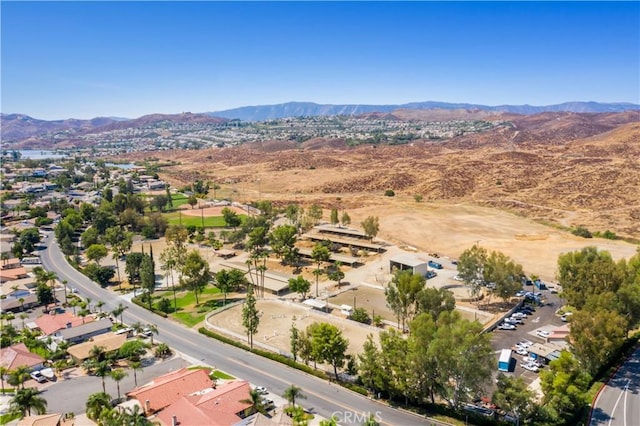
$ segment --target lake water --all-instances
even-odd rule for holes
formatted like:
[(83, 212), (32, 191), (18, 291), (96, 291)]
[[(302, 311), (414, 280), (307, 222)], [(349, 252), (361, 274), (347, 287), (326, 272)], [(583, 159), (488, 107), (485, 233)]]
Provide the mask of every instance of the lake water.
[[(36, 160), (43, 159), (55, 159), (66, 158), (69, 156), (68, 153), (43, 150), (17, 150), (21, 155), (21, 159), (32, 159)], [(8, 154), (11, 155), (11, 150), (8, 150)]]
[(135, 164), (131, 163), (125, 163), (121, 164), (115, 163), (105, 163), (105, 166), (108, 167), (116, 167), (125, 170), (129, 170), (134, 168), (135, 166)]

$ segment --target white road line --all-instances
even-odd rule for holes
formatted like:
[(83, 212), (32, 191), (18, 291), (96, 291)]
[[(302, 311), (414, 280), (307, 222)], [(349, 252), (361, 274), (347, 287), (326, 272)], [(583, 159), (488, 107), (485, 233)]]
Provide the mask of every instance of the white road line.
[(623, 424), (626, 426), (627, 424), (627, 399), (628, 393), (627, 391), (629, 386), (630, 380), (629, 378), (626, 385), (625, 384), (624, 392), (625, 396), (624, 401), (624, 411)]
[[(609, 421), (608, 426), (611, 426), (613, 419), (614, 419), (616, 410), (621, 398), (626, 392), (628, 388), (630, 381), (630, 379), (628, 379), (626, 384), (623, 390), (617, 399), (615, 404), (611, 412), (611, 417)], [(624, 426), (626, 426), (626, 410), (625, 413)], [(626, 403), (626, 399), (625, 397), (625, 401)]]

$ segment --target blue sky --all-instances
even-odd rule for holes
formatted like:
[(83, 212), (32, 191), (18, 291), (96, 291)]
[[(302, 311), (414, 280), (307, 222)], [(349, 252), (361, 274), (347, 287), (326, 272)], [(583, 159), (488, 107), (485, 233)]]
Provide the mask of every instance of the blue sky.
[(490, 105), (509, 104), (545, 105), (567, 101), (640, 102), (640, 2), (580, 2), (281, 2), (1, 2), (1, 110), (5, 113), (21, 112), (41, 119), (88, 118), (99, 116), (135, 117), (150, 113), (206, 112), (242, 106), (298, 101), (339, 104), (343, 103), (392, 104), (419, 101), (471, 102)]

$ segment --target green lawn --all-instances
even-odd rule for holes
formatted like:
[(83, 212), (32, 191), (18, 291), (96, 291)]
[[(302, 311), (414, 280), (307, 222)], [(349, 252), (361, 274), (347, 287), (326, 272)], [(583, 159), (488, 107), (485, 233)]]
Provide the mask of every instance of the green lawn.
[[(222, 306), (223, 301), (220, 297), (220, 289), (209, 285), (203, 292), (198, 295), (199, 306), (196, 306), (195, 294), (191, 291), (178, 293), (176, 299), (176, 304), (179, 311), (170, 315), (187, 326), (192, 327), (204, 321), (206, 314)], [(166, 296), (171, 300), (171, 297)]]
[(217, 370), (216, 369), (213, 373), (213, 376), (218, 379), (228, 380), (232, 380), (236, 378), (221, 371)]
[[(166, 213), (164, 215), (168, 221), (169, 225), (176, 225), (181, 224), (184, 226), (193, 225), (197, 227), (201, 227), (203, 223), (202, 217), (198, 216), (189, 216), (184, 214), (180, 214), (180, 212), (172, 212)], [(204, 217), (204, 228), (211, 228), (213, 227), (218, 228), (225, 227), (226, 225), (222, 216), (214, 216), (210, 217)]]
[(188, 198), (186, 195), (179, 193), (175, 194), (171, 194), (173, 208), (176, 208), (182, 205), (187, 204), (188, 200)]

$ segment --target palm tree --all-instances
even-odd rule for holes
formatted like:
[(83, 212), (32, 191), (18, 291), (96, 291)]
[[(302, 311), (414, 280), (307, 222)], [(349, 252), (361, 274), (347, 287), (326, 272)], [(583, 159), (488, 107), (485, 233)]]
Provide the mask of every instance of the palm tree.
[(117, 386), (118, 400), (120, 400), (120, 389), (119, 384), (121, 380), (122, 380), (129, 375), (122, 369), (115, 369), (117, 370), (112, 370), (110, 374), (111, 378), (115, 381)]
[(29, 317), (28, 314), (24, 313), (21, 313), (20, 316), (20, 318), (22, 322), (22, 328), (24, 331), (25, 327), (25, 319), (27, 319)]
[(100, 417), (101, 412), (106, 408), (111, 406), (111, 397), (107, 394), (103, 392), (95, 393), (89, 395), (86, 404), (86, 414), (89, 419), (96, 420)]
[(65, 304), (67, 304), (67, 286), (68, 282), (67, 280), (63, 280), (62, 282), (64, 291), (65, 300)]
[(30, 378), (29, 367), (23, 365), (16, 367), (17, 368), (9, 373), (9, 383), (14, 386), (24, 389), (24, 382)]
[(238, 401), (244, 403), (248, 403), (252, 405), (252, 411), (262, 413), (260, 414), (266, 415), (267, 411), (262, 401), (261, 394), (257, 390), (253, 389), (249, 391), (249, 398)]
[(43, 398), (38, 396), (41, 392), (36, 388), (24, 388), (17, 391), (15, 395), (10, 402), (10, 406), (13, 410), (20, 411), (23, 417), (27, 415), (31, 415), (32, 410), (37, 414), (42, 414), (46, 413), (47, 401)]
[(99, 300), (97, 304), (96, 302), (96, 306), (98, 309), (100, 314), (102, 314), (102, 308), (105, 304), (105, 302), (101, 300), (100, 301)]
[(296, 386), (292, 384), (287, 388), (285, 390), (283, 397), (289, 401), (295, 409), (295, 403), (296, 399), (306, 399), (306, 396), (302, 394), (301, 389), (301, 388)]
[(105, 378), (106, 376), (110, 374), (111, 370), (110, 366), (109, 365), (106, 361), (101, 361), (103, 362), (98, 362), (95, 366), (94, 372), (94, 376), (101, 377), (102, 383), (103, 392), (106, 393)]
[(136, 372), (138, 371), (142, 371), (143, 369), (141, 361), (129, 361), (129, 366), (132, 370), (134, 375), (134, 382), (136, 387), (138, 387), (137, 380), (137, 376)]
[(119, 315), (120, 317), (120, 323), (123, 324), (123, 313), (127, 308), (128, 310), (128, 306), (126, 306), (121, 303), (119, 303), (117, 307), (112, 311), (112, 314), (117, 318)]
[(145, 328), (147, 331), (151, 332), (150, 339), (151, 346), (155, 345), (154, 344), (154, 339), (153, 334), (154, 334), (158, 335), (159, 333), (157, 326), (158, 325), (152, 324), (147, 324)]
[(104, 346), (100, 346), (94, 345), (90, 351), (89, 353), (90, 357), (94, 359), (97, 362), (101, 362), (105, 360), (106, 354), (106, 349)]

